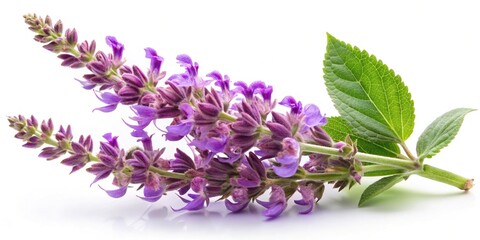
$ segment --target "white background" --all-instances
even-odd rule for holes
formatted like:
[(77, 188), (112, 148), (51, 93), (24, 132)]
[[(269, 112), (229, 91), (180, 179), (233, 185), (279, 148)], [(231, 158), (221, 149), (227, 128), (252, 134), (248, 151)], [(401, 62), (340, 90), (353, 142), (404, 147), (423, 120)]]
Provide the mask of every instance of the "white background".
[[(322, 61), (325, 50), (327, 32), (374, 54), (402, 76), (415, 101), (416, 113), (416, 128), (408, 144), (414, 149), (416, 139), (425, 127), (439, 115), (455, 107), (480, 108), (479, 86), (480, 20), (479, 7), (472, 1), (267, 1), (169, 1), (144, 2), (140, 1), (12, 1), (0, 3), (1, 39), (0, 49), (1, 73), (0, 116), (35, 114), (40, 120), (51, 116), (56, 124), (72, 124), (75, 135), (90, 134), (98, 141), (103, 133), (110, 132), (119, 135), (121, 144), (127, 148), (135, 143), (121, 119), (131, 114), (126, 107), (108, 115), (91, 110), (102, 105), (91, 92), (82, 89), (74, 79), (87, 72), (62, 68), (58, 59), (32, 40), (33, 35), (22, 21), (25, 13), (49, 14), (54, 20), (62, 18), (65, 28), (76, 27), (81, 40), (97, 39), (99, 49), (108, 50), (103, 37), (114, 34), (124, 45), (127, 64), (136, 64), (146, 69), (149, 63), (144, 57), (143, 47), (153, 47), (167, 60), (163, 68), (171, 74), (182, 70), (175, 65), (175, 55), (186, 53), (199, 63), (202, 75), (216, 69), (236, 80), (248, 81), (262, 80), (274, 86), (274, 97), (293, 95), (305, 103), (317, 103), (328, 116), (336, 114), (323, 83)], [(69, 169), (54, 161), (48, 162), (36, 157), (39, 151), (22, 148), (5, 119), (0, 126), (1, 171), (0, 208), (0, 231), (3, 239), (47, 238), (52, 239), (165, 239), (169, 237), (200, 239), (233, 239), (250, 238), (273, 239), (374, 239), (387, 238), (400, 239), (424, 237), (440, 239), (478, 238), (480, 186), (464, 193), (452, 187), (413, 176), (363, 208), (356, 207), (361, 191), (373, 180), (365, 179), (363, 185), (348, 192), (337, 193), (328, 187), (324, 197), (310, 215), (297, 215), (298, 208), (290, 207), (279, 219), (266, 222), (261, 214), (262, 208), (255, 206), (240, 214), (229, 214), (219, 201), (203, 211), (174, 213), (169, 207), (179, 207), (181, 202), (172, 194), (153, 205), (137, 199), (133, 190), (123, 199), (112, 199), (96, 186), (88, 187), (93, 177), (83, 171), (68, 176)], [(468, 115), (457, 138), (429, 163), (469, 177), (480, 179), (478, 145), (480, 114), (475, 112)], [(165, 145), (157, 134), (158, 146)], [(105, 180), (101, 186), (111, 187)], [(171, 150), (176, 146), (166, 143)]]

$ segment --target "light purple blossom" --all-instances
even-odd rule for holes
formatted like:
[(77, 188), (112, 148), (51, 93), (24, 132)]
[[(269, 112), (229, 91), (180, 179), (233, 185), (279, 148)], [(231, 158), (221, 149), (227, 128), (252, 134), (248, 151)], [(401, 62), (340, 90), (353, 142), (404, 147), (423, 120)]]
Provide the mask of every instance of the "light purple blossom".
[(164, 60), (161, 56), (158, 55), (156, 51), (152, 48), (145, 48), (146, 56), (148, 58), (151, 60), (150, 67), (150, 72), (151, 72), (156, 75), (157, 75), (160, 73), (160, 69), (162, 64)]
[(249, 196), (248, 195), (248, 189), (244, 187), (240, 187), (232, 189), (232, 194), (231, 194), (233, 202), (228, 199), (225, 200), (225, 205), (227, 209), (233, 212), (238, 212), (242, 210), (247, 207), (250, 200)]
[(305, 132), (309, 128), (317, 126), (324, 126), (327, 122), (327, 118), (321, 114), (320, 109), (316, 105), (312, 104), (307, 104), (304, 108), (300, 101), (297, 102), (294, 98), (290, 96), (286, 96), (279, 104), (290, 108), (291, 109), (290, 113), (297, 116), (301, 116), (303, 119), (302, 123), (300, 127), (300, 132)]
[(310, 213), (313, 209), (314, 204), (315, 200), (314, 190), (309, 186), (307, 185), (300, 185), (298, 189), (298, 193), (299, 191), (303, 199), (298, 200), (294, 200), (295, 203), (302, 206), (307, 206), (307, 208), (299, 213), (304, 214)]
[(127, 125), (135, 130), (142, 130), (146, 127), (153, 121), (158, 118), (157, 117), (157, 110), (154, 108), (147, 106), (139, 105), (135, 105), (131, 107), (131, 108), (137, 116), (129, 117), (133, 120), (137, 122), (137, 125), (134, 125), (126, 123)]
[(198, 67), (199, 69), (198, 63), (194, 63), (189, 56), (185, 54), (182, 54), (177, 56), (178, 63), (185, 68), (186, 72), (181, 74), (174, 74), (167, 80), (174, 83), (178, 86), (182, 86), (184, 87), (189, 86), (200, 89), (208, 85), (213, 80), (204, 80), (198, 76)]
[(282, 150), (277, 154), (276, 161), (281, 165), (272, 167), (275, 173), (279, 176), (284, 178), (293, 176), (296, 172), (298, 167), (299, 161), (300, 150), (299, 143), (295, 139), (291, 138), (285, 138), (282, 142)]
[(308, 127), (323, 126), (327, 123), (327, 119), (324, 114), (323, 116), (321, 113), (319, 109), (316, 105), (312, 104), (306, 104), (304, 108), (303, 112), (305, 115), (305, 123)]
[(301, 101), (298, 101), (298, 102), (291, 96), (285, 96), (279, 103), (280, 105), (288, 107), (291, 109), (291, 113), (296, 114), (300, 114), (302, 111), (302, 105)]
[(272, 185), (271, 190), (269, 201), (262, 201), (257, 199), (257, 202), (264, 207), (268, 209), (263, 212), (263, 215), (269, 218), (275, 218), (277, 217), (285, 210), (287, 206), (287, 202), (283, 188), (277, 185)]
[(196, 177), (192, 179), (191, 184), (191, 189), (198, 194), (188, 194), (188, 196), (192, 199), (190, 200), (189, 200), (180, 196), (179, 196), (183, 202), (187, 203), (185, 206), (179, 209), (175, 209), (171, 208), (175, 211), (179, 211), (186, 210), (192, 211), (199, 210), (209, 205), (209, 197), (207, 196), (206, 189), (207, 180), (204, 178), (200, 177)]
[(108, 36), (107, 35), (106, 40), (107, 45), (111, 47), (113, 52), (114, 60), (117, 61), (121, 61), (122, 59), (123, 52), (124, 48), (124, 45), (118, 42), (116, 38), (112, 36)]
[(182, 119), (178, 124), (173, 124), (169, 126), (166, 127), (167, 132), (165, 136), (167, 140), (172, 141), (177, 141), (188, 135), (193, 129), (194, 125), (193, 119), (194, 115), (194, 111), (192, 107), (188, 104), (187, 103), (183, 103), (179, 105), (179, 109), (184, 117), (183, 121)]
[(253, 82), (249, 85), (242, 81), (239, 81), (234, 83), (234, 85), (238, 87), (235, 90), (234, 88), (234, 92), (239, 93), (241, 93), (245, 98), (245, 99), (249, 100), (253, 99), (254, 94), (259, 93), (261, 93), (263, 89), (267, 88), (266, 87), (265, 83), (261, 81), (257, 81)]
[(114, 111), (117, 107), (118, 103), (120, 103), (121, 99), (117, 94), (108, 92), (104, 92), (98, 93), (101, 95), (99, 96), (96, 91), (95, 93), (98, 99), (107, 105), (103, 107), (96, 108), (92, 111), (98, 110), (102, 112), (110, 112)]

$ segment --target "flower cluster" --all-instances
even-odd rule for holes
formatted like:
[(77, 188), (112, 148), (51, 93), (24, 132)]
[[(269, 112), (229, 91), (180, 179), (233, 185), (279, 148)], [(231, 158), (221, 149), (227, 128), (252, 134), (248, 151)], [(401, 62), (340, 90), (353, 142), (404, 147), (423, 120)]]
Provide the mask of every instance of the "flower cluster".
[[(89, 72), (79, 81), (85, 89), (92, 90), (105, 105), (96, 109), (103, 112), (112, 112), (120, 105), (129, 105), (133, 112), (127, 125), (132, 129), (132, 136), (139, 139), (143, 146), (126, 150), (119, 145), (117, 137), (107, 133), (96, 149), (91, 138), (81, 136), (75, 141), (70, 127), (60, 127), (56, 134), (51, 119), (40, 124), (34, 117), (28, 118), (21, 116), (8, 118), (11, 125), (18, 133), (14, 136), (25, 141), (24, 147), (39, 147), (46, 144), (38, 156), (51, 160), (67, 155), (60, 163), (72, 167), (72, 173), (86, 166), (86, 171), (94, 175), (93, 183), (112, 176), (115, 189), (106, 191), (111, 197), (118, 198), (126, 194), (130, 186), (137, 184), (143, 191), (139, 198), (154, 203), (169, 191), (177, 191), (185, 206), (176, 210), (198, 210), (208, 206), (211, 198), (224, 199), (226, 208), (234, 212), (240, 211), (255, 201), (265, 208), (264, 215), (270, 218), (278, 217), (286, 208), (289, 198), (297, 198), (294, 202), (302, 207), (301, 213), (311, 213), (316, 201), (320, 199), (328, 182), (341, 189), (360, 181), (362, 174), (362, 163), (355, 157), (356, 149), (354, 141), (335, 142), (322, 128), (328, 121), (315, 104), (303, 104), (291, 96), (285, 96), (279, 103), (272, 97), (273, 87), (259, 80), (250, 84), (240, 81), (232, 82), (228, 76), (214, 71), (202, 76), (199, 71), (199, 64), (186, 55), (178, 55), (177, 62), (185, 71), (168, 76), (161, 68), (164, 60), (152, 47), (144, 49), (151, 65), (146, 72), (137, 66), (127, 66), (123, 57), (124, 46), (115, 37), (107, 36), (106, 41), (111, 48), (111, 54), (96, 50), (95, 41), (79, 43), (76, 29), (68, 29), (63, 33), (63, 26), (60, 21), (53, 25), (49, 16), (44, 19), (35, 15), (27, 15), (24, 20), (36, 34), (35, 40), (44, 44), (44, 48), (58, 54), (63, 66), (75, 68), (85, 67)], [(152, 133), (147, 132), (147, 127), (159, 119), (170, 119), (170, 124), (163, 129), (165, 141), (183, 141), (195, 151), (189, 155), (180, 149), (170, 158), (163, 155), (164, 149), (152, 145)], [(338, 154), (322, 154), (305, 151), (305, 145), (313, 145), (332, 149)], [(271, 193), (267, 202), (257, 199), (267, 192)], [(275, 109), (277, 105), (284, 106), (279, 110)]]

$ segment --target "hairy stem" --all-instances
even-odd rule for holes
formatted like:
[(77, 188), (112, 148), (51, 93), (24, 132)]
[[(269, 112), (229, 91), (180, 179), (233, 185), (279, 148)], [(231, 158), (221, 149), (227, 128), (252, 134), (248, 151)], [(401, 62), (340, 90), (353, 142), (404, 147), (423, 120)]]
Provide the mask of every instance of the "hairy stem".
[(401, 142), (400, 144), (405, 153), (407, 154), (408, 158), (410, 158), (412, 160), (417, 161), (417, 159), (412, 153), (409, 149), (404, 142)]
[[(402, 169), (410, 170), (414, 170), (419, 167), (418, 163), (408, 160), (383, 156), (370, 154), (360, 152), (356, 152), (355, 156), (362, 161), (365, 162), (373, 163), (381, 165), (389, 166)], [(349, 154), (341, 152), (337, 148), (327, 147), (304, 143), (300, 143), (303, 152), (316, 153), (324, 154), (334, 156), (339, 156), (344, 157)]]
[(466, 191), (472, 188), (473, 186), (473, 179), (469, 179), (453, 173), (430, 165), (425, 164), (423, 167), (423, 171), (419, 171), (417, 174), (420, 176), (433, 180), (447, 184), (458, 188), (462, 190), (466, 190)]

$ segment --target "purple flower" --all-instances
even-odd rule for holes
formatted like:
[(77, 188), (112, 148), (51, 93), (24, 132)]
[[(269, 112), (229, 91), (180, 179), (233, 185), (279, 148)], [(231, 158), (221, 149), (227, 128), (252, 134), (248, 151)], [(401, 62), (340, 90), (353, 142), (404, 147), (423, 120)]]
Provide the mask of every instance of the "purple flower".
[(298, 193), (299, 191), (303, 199), (298, 200), (294, 200), (295, 203), (299, 205), (306, 206), (307, 206), (306, 210), (300, 212), (300, 214), (305, 214), (310, 213), (313, 209), (315, 197), (314, 190), (309, 186), (304, 185), (300, 185), (298, 189)]
[(279, 102), (280, 105), (288, 107), (291, 109), (291, 113), (296, 114), (300, 114), (302, 111), (302, 104), (299, 100), (298, 102), (291, 96), (286, 96), (283, 100)]
[(155, 202), (159, 200), (162, 196), (164, 192), (164, 188), (162, 187), (162, 183), (158, 175), (154, 173), (148, 172), (146, 180), (144, 186), (144, 197), (138, 196), (140, 198), (146, 201), (151, 202)]
[(107, 45), (111, 47), (113, 51), (114, 60), (117, 61), (117, 62), (122, 60), (122, 56), (124, 48), (124, 45), (118, 42), (116, 38), (112, 36), (108, 36), (107, 35), (106, 40)]
[(226, 74), (223, 78), (219, 71), (214, 71), (210, 73), (205, 76), (210, 77), (216, 82), (214, 84), (219, 87), (223, 93), (229, 92), (230, 90), (230, 80)]
[(136, 124), (138, 125), (134, 125), (126, 123), (127, 125), (135, 130), (142, 130), (150, 124), (153, 120), (157, 119), (157, 110), (154, 108), (146, 106), (140, 105), (133, 105), (135, 106), (131, 106), (131, 108), (137, 116), (131, 117), (130, 118), (138, 123)]
[(107, 133), (103, 135), (103, 138), (106, 139), (109, 145), (114, 148), (119, 148), (118, 141), (117, 142), (118, 136), (113, 136), (112, 133)]
[(274, 166), (272, 167), (274, 171), (278, 176), (286, 178), (293, 176), (296, 172), (298, 167), (300, 150), (299, 143), (295, 139), (291, 138), (285, 138), (282, 142), (282, 150), (277, 154), (276, 161), (282, 165), (278, 166)]
[(182, 86), (184, 87), (191, 86), (199, 89), (203, 88), (209, 84), (212, 80), (204, 80), (198, 76), (198, 67), (199, 69), (198, 63), (194, 63), (188, 55), (183, 54), (177, 56), (178, 63), (185, 68), (186, 72), (181, 74), (174, 74), (167, 80), (174, 83), (178, 86)]
[(279, 104), (291, 108), (291, 114), (298, 115), (303, 114), (303, 124), (301, 125), (300, 132), (305, 132), (309, 128), (317, 126), (322, 126), (327, 123), (327, 119), (324, 114), (323, 116), (319, 109), (316, 105), (312, 104), (308, 104), (303, 107), (300, 101), (297, 102), (293, 97), (287, 95)]
[(237, 93), (241, 93), (245, 98), (245, 99), (249, 100), (253, 99), (254, 94), (257, 93), (261, 93), (263, 89), (267, 88), (266, 87), (265, 83), (261, 81), (256, 81), (248, 85), (244, 82), (243, 81), (239, 81), (234, 83), (234, 85), (238, 87), (234, 90)]
[(276, 185), (272, 185), (271, 190), (270, 197), (268, 202), (259, 200), (257, 200), (258, 203), (264, 207), (268, 209), (263, 212), (263, 215), (269, 218), (275, 218), (279, 216), (286, 208), (287, 206), (287, 202), (284, 191), (280, 186)]
[(159, 56), (155, 50), (151, 48), (145, 48), (146, 56), (147, 59), (148, 57), (151, 61), (150, 66), (150, 72), (151, 72), (156, 75), (158, 75), (160, 71), (161, 66), (164, 60), (161, 56)]
[(178, 211), (187, 210), (192, 211), (199, 210), (209, 205), (209, 199), (207, 196), (200, 194), (188, 194), (188, 196), (192, 199), (190, 200), (179, 196), (181, 200), (185, 203), (187, 203), (185, 206), (179, 209), (173, 209), (172, 207), (172, 210), (176, 212)]
[(172, 207), (172, 210), (177, 211), (187, 210), (192, 211), (199, 210), (209, 205), (209, 198), (206, 193), (206, 187), (207, 181), (205, 178), (201, 177), (197, 177), (193, 178), (190, 185), (192, 190), (199, 194), (188, 194), (188, 196), (192, 199), (190, 200), (189, 200), (180, 196), (179, 196), (183, 202), (187, 203), (185, 206), (179, 209), (173, 209)]
[(233, 212), (238, 212), (242, 210), (247, 207), (250, 200), (249, 195), (248, 197), (248, 192), (247, 188), (243, 187), (238, 187), (233, 189), (231, 195), (234, 202), (232, 202), (228, 199), (225, 200), (225, 205), (227, 209)]
[(185, 119), (180, 121), (178, 124), (172, 125), (166, 127), (167, 132), (165, 136), (167, 140), (172, 141), (177, 141), (188, 135), (193, 129), (194, 126), (193, 121), (194, 112), (193, 108), (187, 103), (183, 103), (179, 105), (179, 109), (182, 113)]
[(142, 130), (133, 130), (131, 134), (132, 136), (138, 138), (137, 142), (142, 142), (143, 148), (146, 151), (153, 151), (153, 146), (152, 139), (153, 133), (152, 135), (148, 135), (148, 134), (146, 131)]
[(108, 92), (104, 92), (100, 93), (100, 96), (95, 92), (96, 95), (99, 100), (108, 105), (98, 108), (96, 108), (92, 111), (98, 110), (102, 112), (111, 112), (115, 110), (118, 104), (121, 100), (121, 97), (120, 97), (116, 94)]
[(324, 114), (323, 116), (321, 113), (319, 109), (316, 105), (312, 104), (307, 104), (304, 109), (303, 112), (305, 115), (305, 125), (309, 127), (322, 126), (323, 126), (327, 123), (327, 119)]

